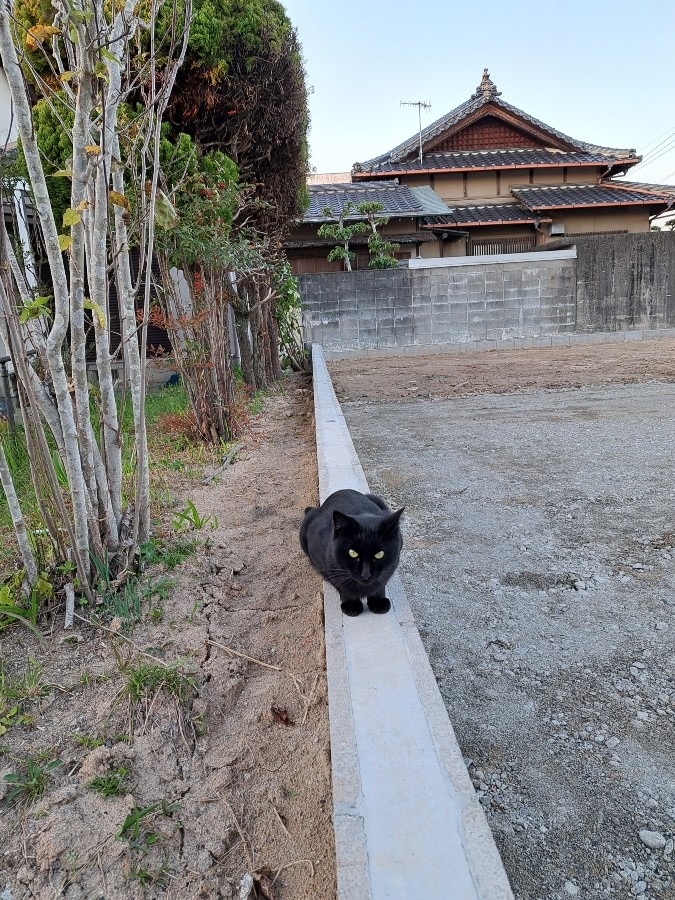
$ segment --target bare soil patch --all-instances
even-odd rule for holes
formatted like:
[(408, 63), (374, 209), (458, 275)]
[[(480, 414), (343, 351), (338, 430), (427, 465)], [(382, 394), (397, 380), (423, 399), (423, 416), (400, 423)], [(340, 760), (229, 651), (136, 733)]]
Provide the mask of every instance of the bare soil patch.
[[(125, 636), (78, 623), (73, 635), (62, 630), (62, 610), (42, 629), (51, 632), (43, 646), (26, 630), (11, 628), (0, 635), (5, 684), (24, 685), (31, 666), (38, 682), (1, 735), (0, 773), (25, 775), (29, 757), (43, 770), (54, 760), (58, 766), (46, 772), (43, 796), (3, 802), (0, 830), (0, 890), (3, 900), (26, 898), (239, 898), (242, 878), (253, 876), (252, 896), (281, 900), (322, 900), (336, 895), (321, 583), (303, 560), (296, 533), (305, 506), (317, 502), (316, 469), (309, 381), (296, 375), (265, 401), (264, 413), (252, 423), (234, 463), (207, 488), (202, 485), (203, 470), (178, 475), (183, 503), (190, 498), (202, 519), (218, 519), (183, 536), (199, 540), (197, 552), (169, 573), (175, 583), (166, 597), (147, 602), (144, 619)], [(160, 563), (146, 574), (160, 577)], [(99, 793), (107, 784), (113, 795)]]
[(399, 357), (347, 360), (328, 363), (338, 398), (345, 401), (358, 400), (439, 399), (466, 396), (479, 393), (507, 393), (521, 390), (570, 388), (615, 383), (642, 383), (652, 381), (675, 381), (675, 338), (651, 341), (623, 342), (524, 350), (501, 350), (470, 353), (441, 354), (416, 357)]

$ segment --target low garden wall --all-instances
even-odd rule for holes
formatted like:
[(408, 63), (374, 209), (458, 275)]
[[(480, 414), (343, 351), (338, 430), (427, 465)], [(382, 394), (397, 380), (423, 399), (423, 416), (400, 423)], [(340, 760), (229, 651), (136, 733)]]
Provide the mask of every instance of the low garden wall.
[(675, 327), (675, 233), (587, 236), (544, 252), (475, 257), (412, 260), (409, 267), (384, 270), (299, 275), (305, 341), (321, 343), (327, 358), (380, 353), (411, 353), (437, 350), (476, 349), (515, 341), (520, 346), (541, 345), (562, 340), (556, 336), (608, 332), (651, 331)]

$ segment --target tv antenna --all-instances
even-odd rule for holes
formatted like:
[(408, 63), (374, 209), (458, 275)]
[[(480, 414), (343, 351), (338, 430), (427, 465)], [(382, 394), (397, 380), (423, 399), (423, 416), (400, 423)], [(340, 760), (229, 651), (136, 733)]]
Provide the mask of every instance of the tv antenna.
[(422, 109), (427, 110), (431, 110), (431, 103), (428, 101), (400, 101), (400, 106), (414, 106), (418, 108), (419, 130), (419, 161), (422, 165), (422, 136), (421, 113)]

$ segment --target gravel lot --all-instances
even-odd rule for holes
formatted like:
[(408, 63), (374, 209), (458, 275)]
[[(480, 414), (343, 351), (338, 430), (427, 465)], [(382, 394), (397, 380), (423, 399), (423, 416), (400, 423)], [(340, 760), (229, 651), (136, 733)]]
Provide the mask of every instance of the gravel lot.
[[(401, 574), (472, 777), (518, 900), (599, 900), (603, 898), (675, 898), (675, 616), (675, 484), (675, 385), (667, 383), (599, 384), (589, 387), (473, 395), (441, 400), (401, 399), (394, 375), (385, 398), (344, 401), (343, 407), (372, 490), (406, 507)], [(332, 370), (339, 396), (351, 395), (336, 366)], [(397, 365), (397, 361), (378, 361), (378, 378)], [(433, 381), (426, 381), (424, 394), (434, 395)], [(368, 384), (367, 366), (359, 375)]]

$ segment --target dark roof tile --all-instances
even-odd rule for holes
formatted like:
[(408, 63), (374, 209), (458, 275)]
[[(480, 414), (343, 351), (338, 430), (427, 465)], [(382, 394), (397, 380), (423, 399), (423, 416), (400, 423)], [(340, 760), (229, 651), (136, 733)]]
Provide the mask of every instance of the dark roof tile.
[[(535, 221), (535, 217), (532, 212), (512, 202), (512, 204), (488, 204), (476, 206), (456, 207), (449, 209), (449, 215), (424, 217), (424, 226), (431, 228), (451, 228), (483, 224), (504, 224), (531, 223)], [(538, 221), (548, 221), (537, 216)]]
[[(307, 185), (310, 203), (303, 218), (304, 223), (331, 221), (324, 214), (324, 210), (327, 206), (336, 218), (350, 200), (356, 205), (365, 202), (377, 201), (383, 205), (382, 215), (403, 218), (439, 213), (447, 208), (439, 196), (429, 187), (416, 189), (401, 185), (394, 181), (376, 181), (345, 184), (331, 184)], [(348, 220), (364, 219), (362, 215), (358, 213), (348, 216)]]
[[(526, 168), (540, 166), (573, 166), (593, 164), (607, 165), (611, 162), (606, 155), (595, 152), (569, 152), (541, 149), (506, 149), (498, 150), (451, 152), (433, 152), (425, 154), (421, 164), (418, 158), (401, 161), (388, 161), (382, 162), (363, 172), (364, 177), (374, 174), (392, 174), (401, 172), (428, 171), (440, 170), (505, 169), (520, 167)], [(354, 172), (357, 177), (360, 173)]]
[(569, 184), (550, 186), (524, 187), (513, 187), (511, 192), (523, 206), (531, 210), (616, 205), (642, 205), (668, 204), (674, 197), (643, 190), (636, 190), (618, 183), (609, 185), (608, 183), (599, 185), (588, 184), (584, 185), (575, 185)]

